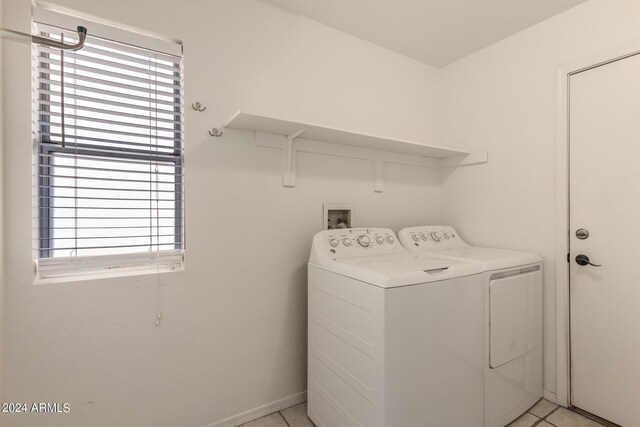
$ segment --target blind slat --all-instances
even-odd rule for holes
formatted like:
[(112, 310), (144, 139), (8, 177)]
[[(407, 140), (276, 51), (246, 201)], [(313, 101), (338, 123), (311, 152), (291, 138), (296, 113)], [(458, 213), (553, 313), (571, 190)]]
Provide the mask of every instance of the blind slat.
[[(147, 74), (150, 66), (149, 62), (142, 64), (142, 67), (134, 65), (129, 65), (122, 61), (114, 61), (104, 50), (102, 58), (98, 56), (86, 55), (91, 48), (83, 49), (82, 54), (76, 54), (72, 51), (65, 51), (64, 58), (70, 60), (74, 63), (80, 61), (96, 65), (101, 65), (139, 73)], [(177, 68), (169, 67), (162, 67), (157, 61), (153, 65), (154, 74), (163, 79), (174, 80), (179, 76)], [(43, 63), (60, 65), (60, 53), (51, 48), (47, 53), (40, 56), (40, 61)]]
[[(81, 148), (73, 148), (59, 147), (56, 145), (47, 144), (49, 154), (40, 154), (39, 157), (47, 157), (51, 159), (64, 159), (75, 158), (83, 161), (83, 164), (87, 162), (108, 162), (114, 164), (125, 164), (129, 165), (136, 164), (145, 165), (144, 159), (149, 159), (146, 163), (147, 166), (151, 163), (161, 166), (168, 166), (171, 162), (176, 166), (180, 156), (173, 153), (150, 151), (125, 149), (117, 147), (111, 147), (98, 150)], [(59, 163), (54, 163), (47, 165), (55, 168)], [(142, 160), (135, 163), (129, 159), (135, 159)], [(153, 169), (145, 171), (155, 173)], [(67, 155), (58, 154), (58, 152), (64, 153)], [(77, 152), (75, 157), (73, 151)]]
[[(64, 127), (78, 130), (93, 131), (107, 134), (111, 134), (117, 136), (127, 136), (158, 139), (168, 141), (175, 141), (177, 142), (181, 140), (180, 138), (170, 137), (163, 137), (140, 133), (123, 131), (112, 129), (103, 129), (87, 126), (73, 125), (65, 122)], [(57, 126), (57, 124), (53, 124), (49, 122), (44, 121), (40, 120), (42, 121), (38, 121), (38, 125), (43, 126)], [(171, 132), (177, 132), (172, 130)]]
[[(107, 84), (126, 84), (137, 88), (141, 87), (147, 90), (157, 90), (160, 88), (171, 89), (166, 93), (170, 95), (175, 95), (174, 89), (180, 89), (179, 84), (165, 82), (160, 80), (154, 74), (152, 78), (143, 78), (131, 75), (109, 71), (109, 70), (86, 66), (80, 64), (65, 62), (65, 70), (69, 71), (64, 76), (70, 76), (73, 80), (78, 79), (82, 80), (86, 77), (79, 76), (79, 71), (85, 71), (89, 74), (101, 76), (93, 78), (98, 79)], [(60, 70), (49, 68), (41, 65), (38, 69), (39, 72), (55, 76), (61, 76)], [(60, 61), (44, 58), (40, 59), (41, 64), (52, 65), (60, 65)], [(111, 79), (123, 80), (132, 83), (120, 83)], [(131, 85), (133, 82), (145, 84), (146, 86)], [(71, 71), (76, 69), (76, 72)]]
[[(95, 181), (115, 182), (132, 183), (148, 183), (151, 181), (149, 179), (145, 180), (127, 179), (111, 178), (95, 177), (91, 176), (75, 175), (64, 175), (52, 174), (46, 175), (42, 174), (38, 174), (38, 177), (46, 178), (75, 179)], [(153, 183), (156, 183), (164, 185), (183, 185), (179, 182), (173, 181), (169, 181), (153, 180)], [(146, 172), (147, 175), (154, 175), (155, 179), (156, 172)], [(40, 187), (59, 187), (57, 186), (52, 186), (40, 185)], [(96, 189), (105, 189), (100, 187), (96, 187)], [(69, 168), (75, 168), (71, 166)], [(176, 176), (175, 174), (170, 176)], [(176, 192), (180, 192), (177, 189)]]
[[(162, 199), (155, 196), (144, 198), (111, 197), (87, 196), (68, 196), (62, 195), (48, 196), (44, 196), (40, 195), (39, 198), (44, 199), (67, 199), (80, 201), (87, 200), (121, 201), (122, 202), (151, 202), (155, 203), (168, 202), (175, 202), (179, 200), (175, 198), (171, 199)], [(156, 193), (155, 189), (149, 193)], [(82, 208), (82, 206), (75, 206), (78, 208)], [(156, 207), (149, 207), (149, 209), (153, 209)]]
[[(169, 149), (169, 146), (159, 146), (156, 144), (142, 143), (136, 142), (115, 140), (107, 138), (101, 138), (81, 135), (65, 134), (64, 137), (67, 142), (74, 141), (97, 142), (109, 144), (136, 147), (141, 147), (137, 149), (145, 148), (147, 152), (152, 151), (152, 149), (164, 148)], [(59, 133), (43, 131), (41, 131), (40, 135), (52, 138), (56, 138), (56, 140), (46, 141), (42, 142), (42, 146), (47, 146), (56, 147), (60, 146), (63, 135)], [(75, 143), (69, 144), (74, 146), (78, 145), (78, 147), (87, 146), (94, 146), (77, 142)], [(174, 142), (178, 142), (176, 139)]]
[[(79, 170), (88, 170), (105, 171), (127, 173), (137, 173), (150, 174), (149, 170), (144, 171), (140, 170), (133, 170), (124, 168), (101, 168), (89, 166), (73, 166), (53, 164), (41, 164), (40, 166), (44, 168), (75, 168)], [(107, 163), (115, 163), (119, 165), (135, 164), (140, 165), (149, 165), (149, 163), (138, 161), (131, 161), (128, 159), (117, 159), (97, 157), (87, 157), (82, 159), (101, 161)], [(61, 154), (52, 155), (46, 154), (41, 154), (37, 157), (52, 159), (58, 158), (73, 159), (73, 156), (68, 156)], [(153, 174), (164, 175), (181, 176), (182, 172), (176, 172), (172, 173), (166, 172), (153, 172)], [(159, 162), (161, 166), (168, 166), (169, 162), (167, 160), (166, 164)]]
[[(88, 54), (98, 55), (111, 60), (110, 62), (119, 63), (115, 60), (126, 63), (126, 62), (144, 65), (148, 65), (148, 60), (143, 59), (104, 49), (96, 45), (90, 46), (85, 45), (82, 49), (83, 58), (89, 57), (93, 58), (94, 56), (85, 55)], [(171, 74), (178, 73), (180, 72), (180, 67), (178, 66), (160, 62), (153, 64), (157, 67), (171, 72)], [(51, 55), (59, 55), (59, 50), (47, 47), (42, 47), (41, 52)], [(67, 51), (64, 55), (73, 58), (79, 55), (74, 52)]]
[[(79, 207), (73, 206), (55, 206), (54, 210), (55, 209), (63, 209), (86, 210), (103, 210), (110, 211), (108, 210), (127, 211), (133, 210), (138, 211), (153, 211), (157, 210), (176, 211), (176, 208), (151, 207), (153, 208), (130, 207), (118, 206), (111, 206), (107, 207), (103, 206), (83, 206)], [(41, 207), (38, 209), (52, 209), (49, 207)]]
[[(139, 238), (148, 238), (149, 234), (146, 235), (130, 235), (108, 236), (109, 237), (103, 236), (84, 236), (64, 237), (60, 237), (56, 240), (74, 240), (103, 239), (107, 238), (110, 239), (116, 239)], [(153, 235), (153, 237), (175, 237), (177, 234), (161, 234), (159, 235)], [(40, 238), (41, 240), (45, 240), (47, 238)]]
[(154, 109), (149, 109), (148, 111), (149, 115), (144, 115), (132, 113), (128, 113), (120, 110), (98, 108), (82, 105), (65, 103), (64, 105), (58, 102), (54, 102), (42, 100), (41, 99), (40, 104), (39, 114), (46, 115), (52, 112), (42, 109), (42, 106), (70, 109), (74, 110), (85, 111), (102, 114), (109, 116), (127, 117), (128, 118), (144, 120), (151, 120), (155, 122), (161, 122), (175, 124), (181, 124), (180, 120), (157, 117), (160, 115), (170, 115), (175, 116), (175, 113), (171, 112), (164, 112)]
[[(55, 186), (42, 186), (40, 187), (55, 190), (60, 190), (65, 194), (57, 195), (40, 195), (37, 197), (50, 198), (65, 198), (82, 200), (97, 199), (109, 200), (104, 193), (115, 192), (118, 194), (123, 194), (117, 192), (131, 192), (136, 194), (136, 197), (127, 198), (118, 196), (116, 199), (126, 201), (135, 200), (154, 201), (159, 200), (160, 202), (182, 200), (182, 191), (178, 190), (156, 190), (128, 188), (95, 188), (89, 187)], [(82, 195), (70, 195), (64, 192), (64, 190), (76, 190), (82, 190)], [(95, 191), (96, 197), (83, 196), (88, 191)], [(147, 197), (138, 197), (140, 193), (154, 195)], [(166, 198), (167, 194), (175, 196), (171, 198)], [(156, 196), (160, 195), (164, 197)]]
[[(149, 228), (149, 225), (144, 225), (140, 226), (102, 226), (104, 227), (96, 226), (92, 227), (88, 226), (84, 227), (83, 226), (73, 227), (44, 227), (53, 230), (73, 229), (78, 230), (91, 230), (114, 229), (140, 229)], [(173, 226), (153, 225), (154, 228), (173, 228)]]
[[(146, 129), (150, 131), (159, 132), (166, 132), (175, 133), (175, 128), (156, 126), (139, 123), (132, 123), (123, 121), (73, 114), (65, 113), (65, 118), (70, 120), (95, 123), (100, 124), (112, 125), (124, 128)], [(38, 110), (38, 114), (42, 116), (57, 117), (62, 117), (61, 113), (42, 110)], [(95, 128), (86, 126), (87, 129), (90, 129), (96, 132), (109, 133), (108, 128)], [(150, 122), (156, 122), (153, 117), (146, 117), (145, 119)], [(140, 134), (143, 136), (149, 137), (150, 134)], [(69, 107), (68, 110), (74, 110), (74, 107)], [(56, 125), (50, 123), (50, 125)]]
[(122, 83), (86, 75), (68, 72), (60, 73), (60, 72), (39, 67), (37, 71), (48, 76), (50, 81), (60, 80), (59, 79), (51, 80), (51, 76), (58, 77), (63, 76), (66, 83), (71, 85), (71, 89), (76, 88), (75, 81), (80, 81), (86, 84), (93, 84), (100, 85), (104, 87), (116, 88), (137, 93), (138, 96), (148, 96), (148, 100), (152, 99), (151, 95), (155, 98), (161, 97), (168, 98), (176, 97), (174, 91), (161, 91), (154, 87), (154, 88), (133, 85), (132, 84)]
[[(63, 85), (66, 88), (84, 92), (98, 94), (120, 98), (149, 103), (149, 96), (135, 95), (120, 92), (113, 90), (103, 89), (85, 85), (70, 83), (66, 81)], [(43, 77), (38, 77), (38, 82), (49, 87), (60, 87), (60, 81), (53, 80)], [(152, 103), (178, 107), (182, 105), (178, 102), (165, 100), (163, 99), (154, 99)]]
[(174, 244), (166, 243), (148, 243), (146, 244), (122, 245), (113, 245), (78, 247), (49, 247), (43, 248), (43, 250), (52, 251), (72, 251), (82, 249), (106, 249), (125, 248), (140, 247), (142, 248), (147, 247), (151, 247), (166, 246), (171, 249), (173, 249)]
[[(142, 174), (150, 175), (150, 171), (133, 171), (125, 169), (100, 168), (96, 167), (69, 166), (69, 165), (55, 165), (55, 169), (59, 169), (59, 168), (90, 171), (116, 172)], [(176, 176), (180, 176), (183, 174), (179, 173), (157, 172), (153, 172), (153, 175)], [(54, 166), (46, 165), (40, 165), (41, 168), (54, 168)], [(143, 181), (129, 180), (124, 180), (130, 182), (150, 182), (147, 180)], [(79, 178), (85, 179), (85, 176), (77, 175), (78, 179)], [(53, 157), (51, 156), (45, 156), (48, 157)]]
[[(73, 219), (84, 220), (103, 220), (107, 219), (122, 220), (126, 220), (126, 221), (143, 219), (145, 220), (149, 220), (149, 216), (120, 216), (122, 217), (114, 216), (61, 216), (56, 216), (56, 219), (67, 220)], [(171, 217), (160, 217), (160, 219), (171, 219)], [(38, 220), (40, 218), (31, 218), (34, 220)], [(153, 219), (158, 219), (158, 217), (154, 217)]]
[[(96, 96), (86, 96), (75, 94), (65, 93), (65, 99), (84, 101), (123, 108), (137, 110), (141, 110), (147, 112), (148, 114), (155, 113), (166, 115), (174, 115), (178, 114), (175, 109), (180, 104), (174, 103), (167, 107), (174, 107), (170, 109), (165, 109), (159, 108), (161, 104), (150, 107), (147, 100), (147, 105), (139, 105), (129, 102), (122, 102), (101, 98), (96, 98)], [(59, 91), (52, 91), (45, 89), (39, 89), (39, 93), (42, 95), (59, 96)], [(60, 105), (60, 103), (48, 101), (41, 99), (41, 103)]]

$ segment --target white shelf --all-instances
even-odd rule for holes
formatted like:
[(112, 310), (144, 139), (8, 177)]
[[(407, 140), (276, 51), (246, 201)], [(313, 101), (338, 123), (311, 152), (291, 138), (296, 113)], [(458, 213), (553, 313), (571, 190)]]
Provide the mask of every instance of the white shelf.
[(224, 126), (225, 128), (267, 133), (286, 136), (293, 135), (303, 130), (297, 137), (303, 139), (361, 147), (372, 149), (441, 159), (449, 157), (470, 154), (469, 152), (445, 148), (422, 143), (382, 137), (303, 123), (250, 114), (239, 111)]
[(247, 113), (240, 111), (224, 124), (224, 128), (255, 132), (256, 146), (281, 149), (283, 153), (283, 187), (296, 187), (296, 162), (297, 152), (313, 153), (370, 160), (374, 161), (374, 191), (383, 192), (383, 183), (384, 163), (388, 162), (434, 168), (446, 168), (487, 162), (488, 156), (486, 151), (470, 152), (440, 147), (423, 143), (387, 138), (326, 127)]

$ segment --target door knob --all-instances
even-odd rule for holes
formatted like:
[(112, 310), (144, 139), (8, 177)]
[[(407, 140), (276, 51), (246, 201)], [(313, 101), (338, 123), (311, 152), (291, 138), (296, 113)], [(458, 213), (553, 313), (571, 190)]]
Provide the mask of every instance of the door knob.
[(591, 263), (589, 257), (586, 255), (581, 254), (576, 256), (575, 260), (578, 265), (583, 266), (589, 265), (592, 266), (596, 267), (600, 267), (601, 265)]

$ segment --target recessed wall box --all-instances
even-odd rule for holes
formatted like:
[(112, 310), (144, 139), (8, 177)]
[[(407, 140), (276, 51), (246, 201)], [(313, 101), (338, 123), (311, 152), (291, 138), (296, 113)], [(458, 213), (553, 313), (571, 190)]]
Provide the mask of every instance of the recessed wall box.
[(325, 203), (323, 206), (324, 210), (323, 221), (323, 229), (349, 228), (353, 226), (355, 222), (353, 211), (353, 204), (343, 203)]

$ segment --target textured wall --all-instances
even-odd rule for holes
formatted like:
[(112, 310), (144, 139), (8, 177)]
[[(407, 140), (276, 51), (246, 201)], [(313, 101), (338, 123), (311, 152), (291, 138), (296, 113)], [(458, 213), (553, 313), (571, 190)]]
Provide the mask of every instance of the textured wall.
[[(6, 348), (4, 340), (4, 331), (5, 301), (4, 297), (5, 279), (4, 244), (4, 205), (3, 207), (4, 192), (0, 192), (0, 197), (0, 402), (5, 402), (5, 358)], [(4, 65), (3, 46), (3, 42), (0, 38), (0, 188), (2, 188), (4, 172), (2, 157), (4, 149), (4, 107), (5, 99), (3, 95), (3, 69)], [(4, 0), (0, 0), (0, 26), (4, 26), (3, 21), (3, 10)], [(6, 416), (0, 412), (0, 427), (6, 426)]]
[(441, 70), (441, 129), (444, 142), (472, 149), (489, 149), (489, 164), (451, 170), (443, 174), (443, 218), (458, 228), (469, 242), (538, 252), (545, 257), (545, 388), (551, 392), (556, 390), (555, 325), (555, 144), (557, 71), (561, 66), (579, 58), (639, 39), (640, 2), (633, 0), (591, 0), (461, 60)]
[[(192, 0), (181, 3), (164, 0), (62, 0), (62, 5), (106, 19), (185, 41), (185, 104), (200, 101), (209, 106), (204, 114), (186, 110), (186, 197), (187, 245), (186, 272), (164, 275), (160, 295), (163, 323), (154, 329), (157, 294), (155, 276), (32, 286), (31, 244), (31, 117), (30, 46), (14, 43), (6, 51), (5, 82), (12, 109), (7, 110), (6, 175), (11, 185), (6, 192), (8, 307), (8, 399), (12, 401), (69, 401), (73, 407), (69, 416), (13, 416), (11, 426), (186, 426), (201, 427), (306, 390), (306, 263), (312, 235), (321, 228), (323, 202), (353, 202), (362, 225), (398, 227), (440, 220), (439, 174), (435, 170), (390, 164), (385, 168), (385, 193), (373, 193), (373, 162), (302, 153), (298, 160), (298, 187), (281, 188), (281, 152), (254, 146), (250, 133), (229, 131), (220, 139), (208, 137), (206, 130), (222, 123), (239, 109), (400, 138), (436, 142), (436, 98), (435, 73), (430, 67), (256, 0)], [(31, 11), (28, 0), (5, 0), (7, 16), (13, 28), (29, 31)]]

